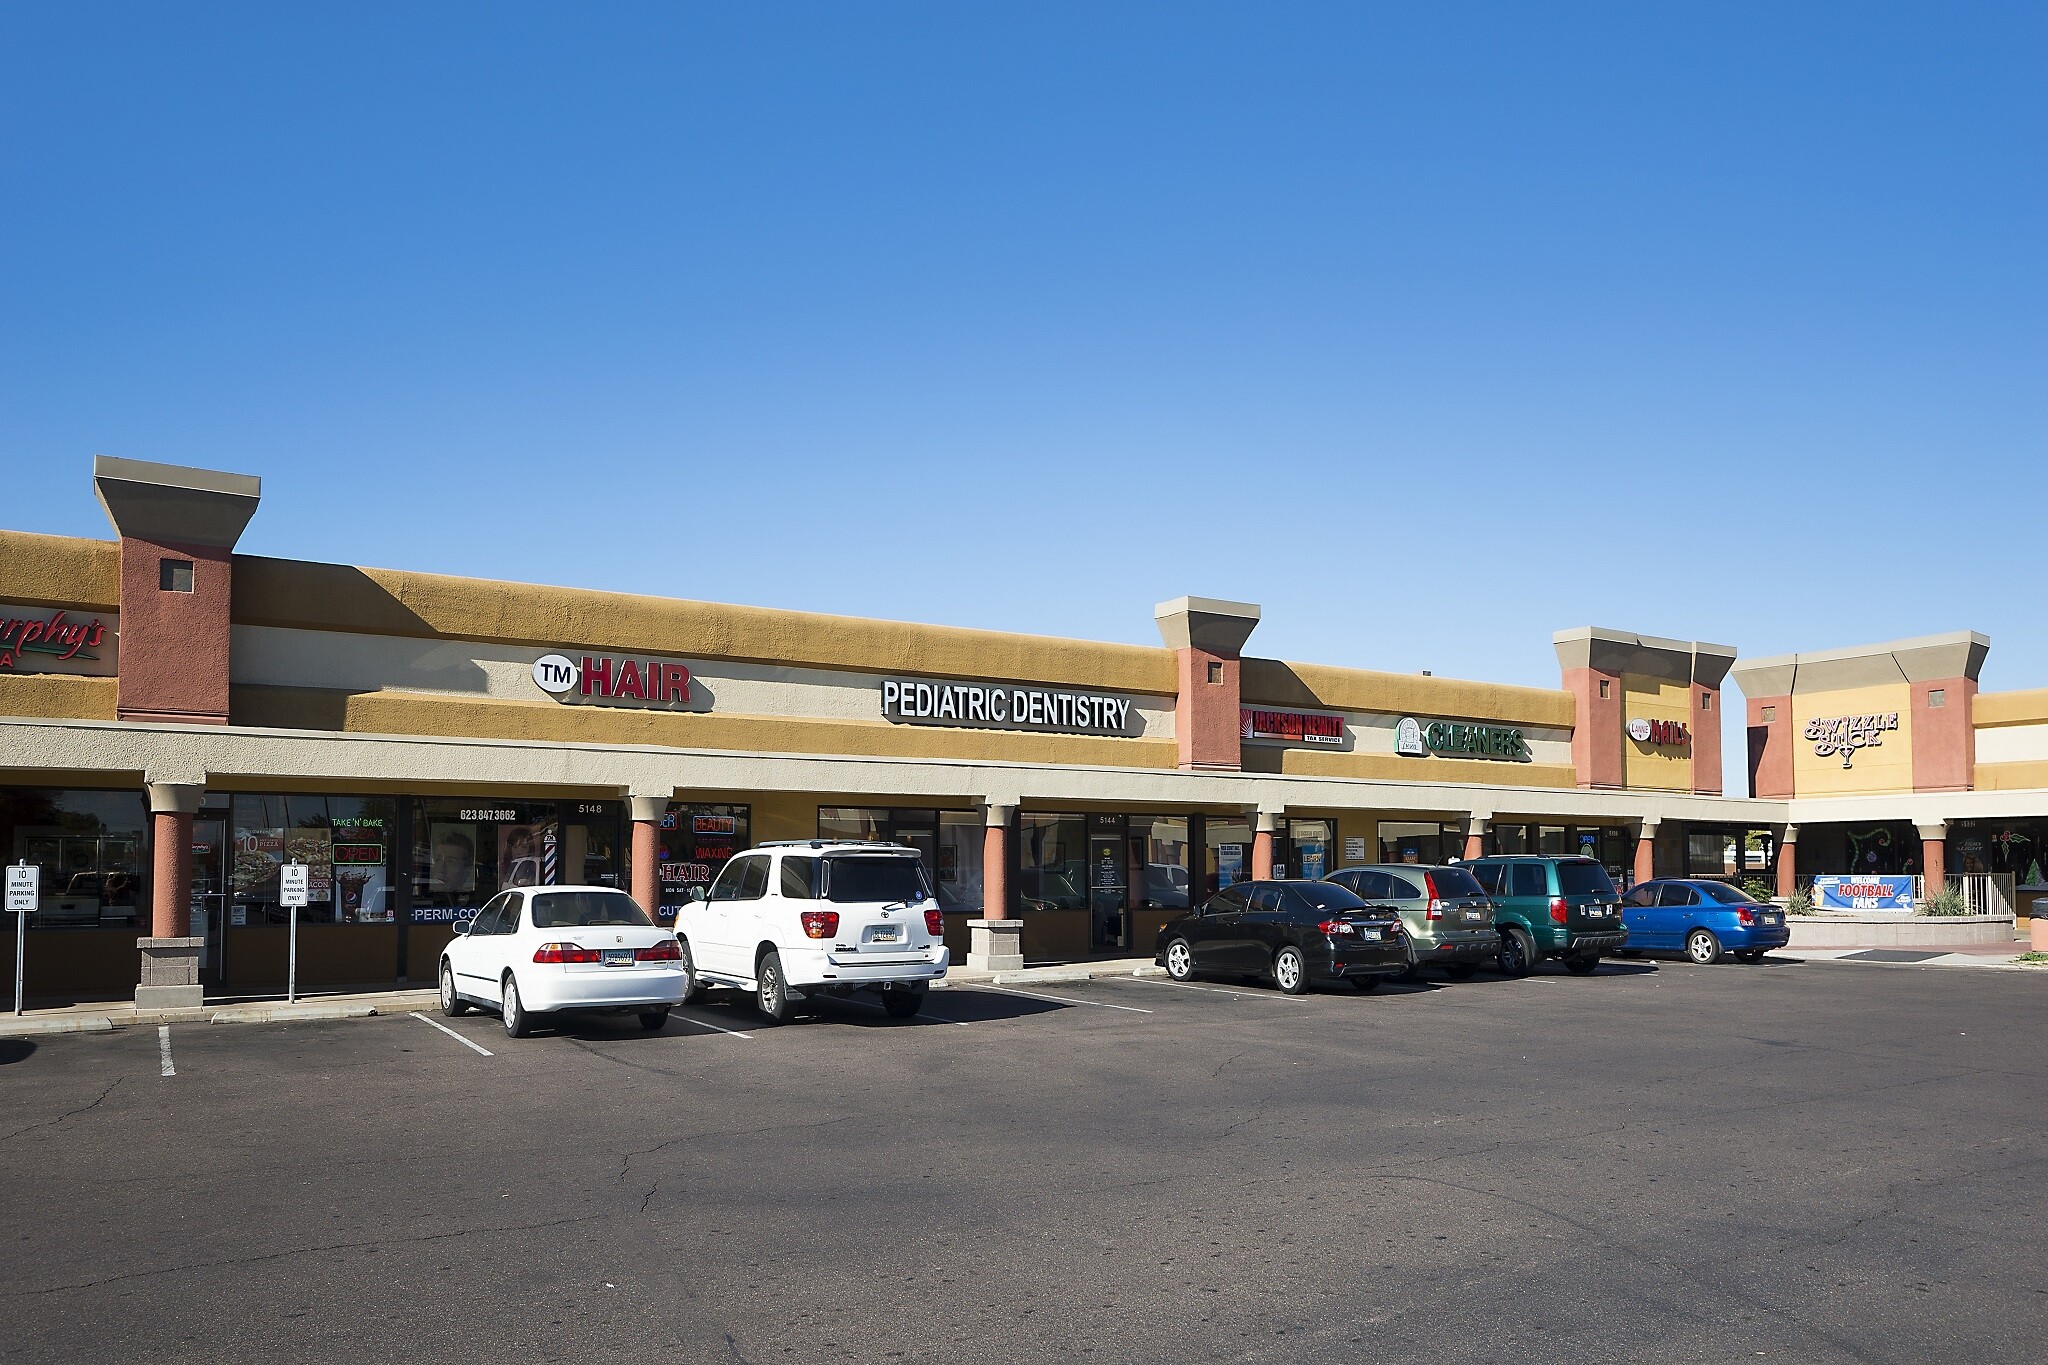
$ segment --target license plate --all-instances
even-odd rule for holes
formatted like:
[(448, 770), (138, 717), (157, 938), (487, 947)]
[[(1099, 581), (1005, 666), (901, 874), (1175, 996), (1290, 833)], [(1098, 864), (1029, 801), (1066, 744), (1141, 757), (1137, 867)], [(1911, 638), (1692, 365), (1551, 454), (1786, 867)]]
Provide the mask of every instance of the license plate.
[(631, 966), (635, 960), (634, 950), (628, 949), (612, 949), (603, 951), (603, 966)]
[(889, 926), (869, 929), (866, 940), (871, 943), (891, 943), (898, 942), (901, 936), (899, 927)]
[(1381, 931), (1376, 928), (1360, 928), (1356, 931), (1361, 939), (1371, 941), (1380, 941), (1382, 937)]
[(1767, 926), (1775, 926), (1783, 923), (1779, 915), (1765, 915), (1761, 921)]
[(1476, 923), (1480, 921), (1483, 917), (1481, 911), (1469, 909), (1463, 912), (1464, 921)]
[(1606, 912), (1604, 907), (1595, 906), (1588, 909), (1586, 913), (1591, 918), (1601, 918), (1605, 916)]

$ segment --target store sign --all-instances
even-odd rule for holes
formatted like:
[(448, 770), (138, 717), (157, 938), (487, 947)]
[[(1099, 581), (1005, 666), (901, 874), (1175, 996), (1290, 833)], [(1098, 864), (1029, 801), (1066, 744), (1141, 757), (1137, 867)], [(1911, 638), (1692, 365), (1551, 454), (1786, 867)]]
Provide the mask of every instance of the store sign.
[(1521, 728), (1439, 720), (1425, 723), (1407, 716), (1396, 726), (1396, 751), (1404, 755), (1490, 758), (1521, 762), (1532, 761), (1533, 757)]
[(1665, 747), (1685, 747), (1691, 743), (1691, 736), (1685, 722), (1668, 720), (1655, 720), (1638, 717), (1628, 721), (1626, 731), (1630, 738), (1638, 742)]
[(1807, 721), (1805, 739), (1812, 743), (1815, 755), (1825, 757), (1840, 753), (1844, 770), (1853, 767), (1853, 755), (1860, 748), (1881, 747), (1883, 732), (1898, 730), (1898, 712), (1891, 713), (1818, 718)]
[(1080, 734), (1124, 735), (1130, 733), (1132, 703), (1130, 698), (1005, 684), (992, 684), (889, 678), (881, 683), (882, 715), (890, 722)]
[(94, 676), (113, 676), (116, 672), (117, 616), (74, 613), (68, 610), (51, 610), (0, 603), (0, 672), (37, 673), (63, 673)]
[(691, 696), (691, 675), (688, 667), (667, 661), (584, 655), (579, 660), (559, 654), (549, 654), (534, 662), (532, 673), (536, 686), (565, 703), (645, 706), (687, 704)]
[(1913, 877), (1908, 875), (1815, 876), (1811, 891), (1816, 908), (1830, 910), (1886, 910), (1911, 912), (1914, 908)]
[(1345, 736), (1345, 719), (1337, 714), (1266, 710), (1241, 707), (1241, 738), (1246, 740), (1308, 744), (1337, 747), (1343, 744)]

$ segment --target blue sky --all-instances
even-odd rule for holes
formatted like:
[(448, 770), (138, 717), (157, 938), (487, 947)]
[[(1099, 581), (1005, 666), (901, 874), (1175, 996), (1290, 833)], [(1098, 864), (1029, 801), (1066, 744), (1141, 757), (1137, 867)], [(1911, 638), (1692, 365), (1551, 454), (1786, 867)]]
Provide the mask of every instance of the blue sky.
[(1186, 592), (1261, 602), (1258, 653), (1554, 686), (1553, 630), (1588, 623), (1732, 643), (1751, 656), (1973, 627), (1993, 636), (1987, 687), (2048, 685), (2048, 640), (2039, 625), (2048, 361), (2048, 20), (2039, 6), (836, 5), (10, 6), (0, 18), (0, 456), (7, 527), (105, 536), (87, 481), (93, 452), (260, 473), (267, 499), (242, 548), (264, 553), (1115, 640), (1154, 641), (1150, 604)]

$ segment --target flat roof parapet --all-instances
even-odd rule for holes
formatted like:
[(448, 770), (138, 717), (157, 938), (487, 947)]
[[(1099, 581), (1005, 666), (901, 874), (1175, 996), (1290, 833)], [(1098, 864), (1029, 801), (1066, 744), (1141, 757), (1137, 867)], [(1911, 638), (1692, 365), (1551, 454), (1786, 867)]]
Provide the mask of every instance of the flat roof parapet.
[(1628, 631), (1589, 626), (1557, 631), (1552, 638), (1560, 665), (1564, 670), (1587, 669), (1615, 675), (1628, 674), (1661, 678), (1673, 682), (1719, 688), (1738, 655), (1735, 646), (1664, 638)]
[(98, 455), (94, 457), (94, 493), (119, 535), (157, 543), (232, 549), (257, 509), (261, 495), (261, 480), (251, 476)]
[(1768, 697), (1907, 682), (1924, 682), (1960, 678), (1977, 681), (1990, 645), (1989, 636), (1973, 631), (1956, 631), (1877, 644), (1780, 655), (1745, 661), (1734, 670), (1737, 683), (1746, 696)]

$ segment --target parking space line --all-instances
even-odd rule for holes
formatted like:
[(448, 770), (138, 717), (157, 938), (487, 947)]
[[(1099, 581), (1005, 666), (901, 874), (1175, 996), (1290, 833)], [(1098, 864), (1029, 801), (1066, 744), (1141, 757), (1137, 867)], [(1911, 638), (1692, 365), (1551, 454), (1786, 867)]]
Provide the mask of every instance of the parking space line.
[(1221, 994), (1236, 998), (1248, 998), (1266, 1000), (1293, 1000), (1297, 998), (1278, 993), (1270, 994), (1167, 981), (1162, 981), (1133, 977), (1130, 982), (1138, 984), (1184, 989)]
[(455, 1031), (419, 1012), (411, 1012), (411, 1017), (429, 1025), (483, 1056), (487, 1057), (494, 1056), (492, 1052)]
[(747, 1040), (753, 1040), (753, 1035), (737, 1030), (730, 1029), (692, 1016), (672, 1015), (671, 1018), (683, 1023), (696, 1024), (723, 1034)]
[(1152, 1010), (1103, 1002), (1041, 994), (986, 984), (977, 984), (976, 989), (982, 989), (1039, 1000), (1076, 1005), (1085, 1005), (1124, 1011), (1151, 1014)]
[(174, 1077), (176, 1073), (172, 1058), (169, 1025), (159, 1025), (159, 1046), (161, 1070), (161, 1077)]

